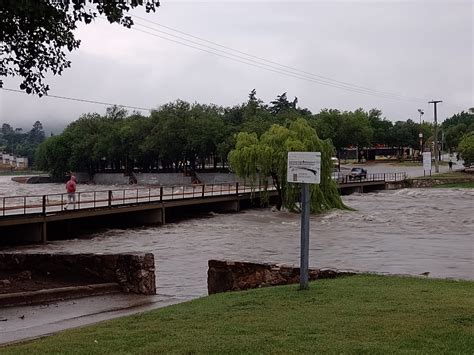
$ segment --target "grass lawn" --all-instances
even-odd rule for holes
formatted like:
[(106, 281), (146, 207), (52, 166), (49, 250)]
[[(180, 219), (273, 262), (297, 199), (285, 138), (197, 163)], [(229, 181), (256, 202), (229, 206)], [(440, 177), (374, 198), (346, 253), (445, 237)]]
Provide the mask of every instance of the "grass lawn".
[(416, 177), (416, 179), (469, 179), (473, 181), (474, 181), (474, 174), (467, 173), (460, 171), (451, 171), (453, 172), (448, 172), (436, 174), (434, 172), (430, 177), (429, 175), (425, 176)]
[(0, 170), (0, 176), (23, 176), (39, 174), (45, 174), (45, 172), (33, 171), (29, 170), (25, 170), (21, 171), (22, 170), (16, 171), (4, 170)]
[[(390, 165), (399, 166), (405, 166), (409, 167), (418, 166), (423, 166), (423, 163), (420, 161), (394, 161), (390, 162)], [(444, 161), (438, 161), (438, 164), (444, 166), (448, 166), (449, 164), (448, 162)], [(433, 165), (434, 167), (434, 163), (433, 161)]]
[(474, 181), (471, 182), (457, 183), (443, 184), (434, 186), (434, 188), (474, 188)]
[(472, 354), (474, 349), (474, 282), (384, 276), (360, 275), (332, 280), (322, 280), (311, 284), (309, 291), (298, 291), (296, 285), (214, 295), (153, 311), (104, 322), (91, 326), (65, 331), (50, 337), (14, 345), (0, 349), (1, 354), (48, 354), (61, 353), (84, 354), (254, 354), (377, 353), (381, 354), (400, 353), (447, 353)]

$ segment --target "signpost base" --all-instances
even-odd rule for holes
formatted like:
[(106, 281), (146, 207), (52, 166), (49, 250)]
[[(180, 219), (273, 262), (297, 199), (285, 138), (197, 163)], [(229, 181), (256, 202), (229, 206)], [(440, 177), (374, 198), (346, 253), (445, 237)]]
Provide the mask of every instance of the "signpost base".
[(308, 272), (309, 264), (309, 227), (310, 205), (310, 195), (309, 184), (303, 183), (301, 186), (301, 244), (300, 267), (300, 290), (308, 289), (308, 282), (309, 276)]

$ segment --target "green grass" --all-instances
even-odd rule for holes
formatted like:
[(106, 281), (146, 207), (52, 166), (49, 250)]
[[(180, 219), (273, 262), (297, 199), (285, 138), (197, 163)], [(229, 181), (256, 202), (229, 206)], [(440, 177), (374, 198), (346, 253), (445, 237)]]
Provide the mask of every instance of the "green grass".
[(466, 281), (434, 280), (417, 278), (362, 275), (331, 280), (322, 280), (311, 284), (309, 291), (298, 291), (295, 285), (215, 295), (145, 313), (100, 323), (92, 326), (65, 331), (56, 335), (0, 349), (1, 354), (56, 354), (61, 353), (84, 354), (264, 354), (367, 353), (389, 354), (394, 353), (458, 353), (472, 354), (474, 347), (474, 283)]
[(451, 171), (453, 172), (448, 172), (436, 174), (434, 172), (430, 177), (429, 175), (425, 176), (416, 177), (416, 179), (466, 179), (473, 180), (474, 182), (474, 175), (469, 173), (467, 173), (460, 171)]
[(474, 188), (474, 181), (471, 182), (458, 183), (454, 183), (444, 184), (434, 186), (434, 188)]
[(30, 170), (8, 171), (10, 170), (0, 170), (0, 176), (23, 176), (30, 175), (45, 174), (45, 172), (36, 171)]
[[(419, 167), (423, 166), (423, 163), (420, 161), (391, 161), (390, 163), (391, 165), (400, 166), (405, 166), (410, 167), (419, 166)], [(448, 166), (449, 164), (448, 162), (444, 161), (438, 161), (439, 165), (442, 166)], [(434, 167), (434, 162), (433, 165)]]

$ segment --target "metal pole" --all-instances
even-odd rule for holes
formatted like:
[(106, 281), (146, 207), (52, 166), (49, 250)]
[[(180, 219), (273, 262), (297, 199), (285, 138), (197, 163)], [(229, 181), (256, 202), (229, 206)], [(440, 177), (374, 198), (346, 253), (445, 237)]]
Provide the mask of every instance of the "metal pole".
[(435, 104), (434, 105), (434, 142), (435, 168), (435, 172), (439, 174), (438, 154), (438, 136), (437, 117), (437, 104), (443, 101), (439, 100), (434, 100), (427, 103), (429, 103)]
[(300, 267), (300, 289), (308, 289), (308, 281), (309, 273), (308, 275), (309, 253), (309, 225), (310, 203), (309, 188), (309, 184), (303, 183), (301, 186), (301, 244)]
[(420, 114), (420, 131), (419, 135), (420, 141), (420, 157), (422, 157), (423, 147), (423, 141), (422, 124), (422, 117), (424, 113), (425, 112), (421, 109), (418, 109), (418, 111)]

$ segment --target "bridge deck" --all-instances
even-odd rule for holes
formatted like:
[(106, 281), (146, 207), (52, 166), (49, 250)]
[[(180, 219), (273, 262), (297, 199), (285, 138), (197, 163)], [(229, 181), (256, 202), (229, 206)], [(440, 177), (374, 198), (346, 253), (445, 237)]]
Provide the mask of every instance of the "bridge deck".
[[(76, 198), (75, 209), (71, 206), (66, 210), (68, 197), (66, 193), (28, 196), (12, 196), (0, 198), (0, 226), (22, 224), (48, 220), (74, 219), (86, 216), (121, 213), (125, 212), (124, 208), (128, 208), (128, 211), (152, 209), (166, 207), (192, 205), (209, 203), (218, 197), (224, 201), (234, 200), (239, 197), (248, 198), (254, 193), (258, 193), (264, 189), (258, 186), (253, 187), (236, 183), (223, 183), (225, 184), (202, 185), (183, 185), (177, 186), (97, 191), (87, 191), (75, 193)], [(384, 185), (388, 181), (402, 181), (406, 177), (404, 173), (393, 173), (389, 174), (375, 174), (369, 175), (365, 178), (352, 178), (346, 177), (337, 181), (340, 189), (368, 186)], [(269, 187), (269, 192), (275, 194), (275, 188)]]

